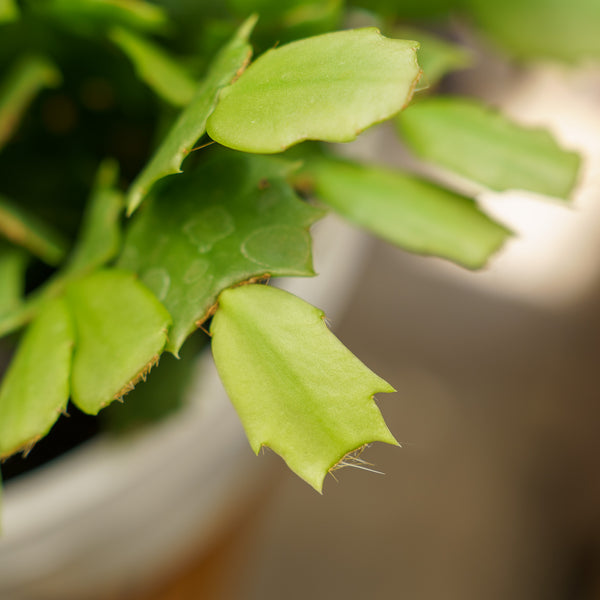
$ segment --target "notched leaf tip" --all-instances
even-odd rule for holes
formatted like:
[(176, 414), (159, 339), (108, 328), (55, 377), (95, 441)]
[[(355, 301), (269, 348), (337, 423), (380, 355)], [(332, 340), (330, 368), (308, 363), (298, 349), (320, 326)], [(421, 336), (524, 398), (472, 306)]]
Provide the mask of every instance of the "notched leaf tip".
[[(261, 284), (268, 285), (272, 276), (269, 272), (264, 274), (246, 279), (228, 286), (220, 291), (219, 295), (226, 290), (243, 286), (255, 284)], [(214, 316), (219, 306), (219, 299), (217, 296), (217, 301), (211, 306), (201, 318), (195, 321), (196, 327), (201, 329), (210, 336), (213, 335), (203, 327), (204, 323), (212, 317)]]
[(347, 453), (335, 464), (327, 471), (337, 481), (334, 472), (346, 467), (350, 467), (359, 469), (382, 475), (386, 474), (381, 471), (375, 469), (373, 464), (361, 458), (362, 453), (368, 448), (369, 448), (371, 444), (363, 444), (363, 445)]
[(22, 458), (27, 458), (27, 457), (37, 443), (44, 436), (40, 435), (36, 435), (28, 441), (17, 447), (11, 451), (5, 453), (0, 456), (0, 462), (5, 462), (9, 458), (14, 455), (18, 453), (22, 453)]
[(424, 73), (422, 69), (420, 68), (418, 73), (414, 79), (412, 83), (408, 93), (407, 98), (400, 112), (404, 110), (408, 107), (412, 100), (414, 95), (417, 90), (417, 87), (422, 78)]
[[(152, 358), (134, 377), (113, 396), (113, 400), (123, 402), (123, 397), (134, 389), (137, 384), (141, 381), (146, 381), (148, 375), (153, 368), (159, 364), (160, 355), (156, 353)], [(105, 403), (102, 407), (103, 408), (109, 404)]]

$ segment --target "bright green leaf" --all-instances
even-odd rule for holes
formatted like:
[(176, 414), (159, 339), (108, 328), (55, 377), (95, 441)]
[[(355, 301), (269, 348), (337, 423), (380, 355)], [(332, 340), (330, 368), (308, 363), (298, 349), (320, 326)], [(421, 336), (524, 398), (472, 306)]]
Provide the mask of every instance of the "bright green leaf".
[(111, 39), (131, 60), (139, 77), (162, 98), (166, 101), (177, 106), (184, 106), (188, 104), (195, 92), (196, 84), (194, 80), (179, 63), (159, 46), (144, 37), (124, 28), (114, 28), (108, 33)]
[(62, 236), (48, 225), (29, 214), (0, 194), (0, 235), (15, 244), (24, 247), (34, 255), (51, 265), (56, 265), (60, 263), (66, 254), (67, 242)]
[(249, 60), (252, 50), (247, 41), (256, 21), (256, 17), (251, 17), (240, 28), (236, 34), (217, 56), (191, 102), (182, 112), (149, 162), (130, 187), (127, 200), (128, 214), (132, 213), (139, 205), (154, 183), (165, 176), (181, 172), (180, 168), (183, 161), (193, 148), (194, 144), (205, 132), (207, 119), (216, 104), (219, 91), (232, 80), (242, 70)]
[(25, 449), (47, 433), (59, 416), (66, 408), (69, 395), (69, 377), (74, 340), (74, 334), (71, 320), (66, 303), (62, 300), (54, 300), (46, 305), (27, 330), (3, 380), (0, 390), (0, 457), (5, 457), (20, 450)]
[(10, 22), (16, 20), (19, 16), (19, 11), (17, 6), (14, 0), (0, 0), (0, 23)]
[(225, 288), (255, 277), (285, 275), (312, 276), (310, 225), (324, 213), (299, 200), (285, 179), (290, 169), (290, 163), (274, 158), (221, 151), (206, 160), (195, 170), (173, 180), (137, 214), (128, 234), (119, 266), (134, 271), (168, 309), (174, 320), (167, 348), (176, 354), (186, 338), (206, 318), (218, 295)]
[(0, 241), (0, 282), (3, 282), (0, 286), (0, 317), (15, 310), (21, 304), (25, 286), (25, 272), (29, 258), (26, 252), (21, 249)]
[(458, 98), (430, 98), (417, 103), (396, 119), (403, 138), (420, 158), (437, 164), (495, 190), (522, 189), (560, 198), (568, 198), (576, 182), (581, 158), (575, 153), (563, 150), (548, 131), (520, 126), (501, 114), (473, 100)]
[(319, 159), (308, 163), (306, 173), (318, 197), (346, 218), (388, 241), (412, 252), (444, 257), (469, 268), (481, 268), (491, 256), (511, 234), (507, 229), (493, 221), (478, 209), (474, 201), (407, 174), (374, 166), (365, 166), (332, 159)]
[(338, 142), (352, 141), (363, 130), (396, 114), (408, 103), (420, 74), (416, 58), (417, 42), (384, 38), (375, 27), (331, 33), (298, 41), (270, 50), (258, 58), (233, 84), (222, 91), (220, 99), (207, 124), (207, 132), (215, 141), (234, 149), (259, 153), (281, 152), (293, 144), (310, 139)]
[(99, 169), (80, 231), (80, 236), (71, 255), (64, 275), (70, 278), (90, 272), (102, 266), (117, 255), (121, 242), (121, 233), (120, 220), (124, 206), (123, 195), (116, 188), (118, 173), (118, 166), (116, 162), (109, 160), (103, 162)]
[(463, 0), (472, 17), (480, 30), (487, 34), (512, 54), (523, 59), (545, 58), (574, 61), (581, 61), (592, 58), (596, 59), (600, 58), (600, 36), (598, 32), (600, 21), (600, 2), (596, 0), (504, 0), (500, 2), (492, 2), (488, 0)]
[(212, 321), (212, 351), (219, 374), (243, 424), (253, 450), (258, 453), (262, 446), (268, 446), (280, 455), (292, 470), (319, 491), (328, 472), (349, 453), (373, 441), (396, 443), (372, 398), (375, 393), (394, 391), (392, 387), (368, 369), (330, 332), (324, 322), (322, 312), (289, 293), (265, 286), (249, 285), (223, 291), (219, 298), (219, 307)]
[(145, 377), (151, 367), (157, 363), (167, 341), (167, 331), (171, 321), (167, 312), (148, 289), (138, 282), (133, 274), (115, 270), (105, 270), (96, 272), (80, 280), (71, 283), (67, 289), (66, 298), (73, 317), (77, 333), (77, 342), (74, 357), (71, 383), (72, 389), (72, 399), (82, 411), (93, 414), (130, 391), (139, 379)]
[(2, 81), (0, 87), (0, 147), (1, 149), (16, 130), (23, 114), (33, 99), (42, 88), (49, 87), (54, 87), (60, 83), (61, 75), (53, 64), (47, 59), (37, 56), (28, 56), (17, 61)]

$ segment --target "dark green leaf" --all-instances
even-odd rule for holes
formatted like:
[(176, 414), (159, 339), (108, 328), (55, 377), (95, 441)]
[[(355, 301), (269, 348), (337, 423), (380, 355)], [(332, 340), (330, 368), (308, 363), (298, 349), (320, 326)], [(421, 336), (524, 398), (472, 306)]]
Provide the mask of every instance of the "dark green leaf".
[(139, 77), (162, 98), (166, 101), (177, 106), (184, 106), (188, 104), (194, 95), (196, 83), (189, 73), (172, 57), (163, 49), (146, 38), (129, 30), (122, 28), (114, 28), (108, 33), (111, 39), (131, 60)]
[(26, 252), (9, 244), (0, 241), (0, 317), (15, 310), (21, 304), (24, 292), (25, 282), (25, 272), (29, 258)]
[[(28, 296), (26, 301), (17, 304), (5, 312), (0, 314), (0, 338), (14, 331), (18, 330), (34, 319), (49, 297), (43, 296), (36, 296), (34, 297)], [(56, 298), (56, 295), (51, 296)]]
[(219, 306), (211, 325), (213, 354), (220, 376), (244, 426), (253, 450), (258, 453), (262, 446), (268, 446), (281, 455), (290, 468), (317, 490), (321, 491), (324, 478), (349, 453), (373, 441), (396, 443), (372, 398), (375, 393), (394, 391), (392, 387), (368, 369), (329, 331), (323, 320), (323, 312), (286, 292), (265, 286), (249, 285), (223, 291), (219, 298)]
[(46, 0), (42, 3), (38, 2), (33, 4), (32, 9), (42, 14), (53, 18), (65, 25), (86, 32), (95, 27), (105, 28), (119, 25), (144, 31), (155, 32), (164, 30), (167, 25), (167, 15), (162, 7), (140, 0)]
[(106, 161), (100, 166), (80, 231), (80, 236), (71, 255), (64, 275), (70, 278), (88, 273), (104, 265), (118, 254), (121, 242), (121, 233), (120, 220), (124, 206), (123, 196), (116, 188), (118, 173), (118, 164), (113, 161)]
[(3, 314), (0, 310), (0, 337), (20, 328), (35, 317), (49, 299), (61, 296), (68, 281), (87, 274), (104, 265), (117, 254), (121, 243), (121, 232), (120, 219), (123, 209), (123, 196), (115, 187), (118, 174), (116, 162), (108, 160), (101, 164), (91, 193), (78, 240), (67, 264), (42, 285), (27, 296), (26, 300)]
[(216, 104), (219, 91), (226, 85), (242, 70), (249, 60), (252, 52), (247, 40), (256, 21), (254, 16), (245, 22), (236, 34), (217, 56), (205, 78), (202, 82), (190, 104), (186, 107), (170, 130), (150, 161), (132, 184), (128, 193), (127, 204), (128, 215), (132, 213), (139, 205), (154, 183), (165, 176), (181, 172), (180, 168), (183, 161), (193, 148), (194, 144), (205, 132), (207, 119)]
[(176, 354), (185, 339), (206, 318), (218, 295), (225, 288), (248, 279), (268, 275), (312, 275), (311, 242), (308, 227), (323, 214), (298, 199), (285, 179), (291, 164), (278, 159), (227, 152), (217, 152), (196, 170), (173, 180), (137, 215), (126, 240), (120, 266), (138, 273), (143, 281), (167, 307), (174, 321), (167, 348)]
[(20, 450), (25, 450), (48, 432), (61, 413), (66, 407), (69, 395), (69, 378), (74, 340), (74, 334), (70, 315), (66, 303), (61, 299), (48, 302), (27, 330), (8, 370), (4, 377), (0, 391), (0, 457), (5, 457)]
[(416, 58), (417, 42), (384, 38), (375, 27), (331, 33), (294, 42), (271, 50), (260, 56), (233, 84), (222, 91), (219, 101), (207, 124), (207, 132), (214, 140), (228, 147), (249, 152), (266, 153), (281, 152), (293, 144), (310, 139), (338, 142), (351, 141), (365, 129), (396, 114), (408, 103), (420, 74)]
[(56, 265), (60, 263), (66, 254), (67, 242), (61, 235), (46, 224), (23, 210), (4, 196), (0, 195), (0, 235), (15, 244), (24, 247), (34, 255), (51, 265)]
[(37, 56), (29, 56), (18, 60), (2, 81), (0, 87), (0, 148), (2, 148), (17, 128), (24, 113), (33, 99), (43, 87), (54, 87), (60, 83), (61, 77), (55, 66), (45, 58)]
[(261, 23), (274, 21), (287, 20), (286, 15), (298, 12), (308, 12), (322, 10), (323, 5), (328, 3), (321, 0), (288, 0), (286, 3), (279, 0), (228, 0), (226, 2), (237, 15), (244, 16), (254, 12), (260, 16)]
[(278, 0), (228, 0), (227, 4), (240, 18), (252, 13), (256, 13), (260, 16), (255, 37), (260, 47), (268, 48), (272, 46), (274, 40), (278, 40), (280, 44), (296, 39), (324, 33), (339, 28), (344, 16), (344, 0), (289, 0), (285, 2)]
[(460, 98), (429, 98), (417, 103), (396, 119), (403, 138), (420, 158), (437, 164), (495, 190), (524, 189), (564, 199), (568, 198), (576, 182), (580, 163), (579, 155), (562, 149), (548, 131), (520, 126), (497, 112), (473, 100)]

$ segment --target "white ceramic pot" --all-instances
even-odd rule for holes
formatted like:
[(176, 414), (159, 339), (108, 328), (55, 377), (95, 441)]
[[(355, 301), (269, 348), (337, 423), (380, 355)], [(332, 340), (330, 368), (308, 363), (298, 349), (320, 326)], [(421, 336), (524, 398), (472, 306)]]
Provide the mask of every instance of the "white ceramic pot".
[[(191, 549), (208, 548), (224, 526), (265, 480), (268, 469), (252, 452), (237, 417), (221, 385), (208, 352), (201, 358), (196, 379), (186, 407), (160, 424), (121, 439), (100, 436), (38, 470), (7, 483), (3, 500), (3, 534), (0, 540), (0, 599), (5, 600), (77, 600), (104, 597), (164, 577)], [(319, 277), (284, 280), (282, 286), (325, 310), (334, 322), (342, 310), (358, 271), (366, 236), (331, 216), (315, 226), (315, 264)]]

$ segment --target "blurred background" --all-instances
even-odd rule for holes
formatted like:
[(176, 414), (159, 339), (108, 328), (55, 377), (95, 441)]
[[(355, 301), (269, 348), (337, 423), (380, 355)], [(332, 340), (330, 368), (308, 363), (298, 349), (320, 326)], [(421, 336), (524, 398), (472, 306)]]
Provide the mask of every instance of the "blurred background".
[(374, 242), (359, 291), (337, 333), (365, 362), (398, 388), (398, 395), (380, 398), (379, 404), (402, 449), (374, 446), (363, 455), (386, 476), (347, 469), (335, 473), (339, 483), (330, 478), (321, 497), (288, 474), (261, 509), (253, 540), (247, 542), (237, 598), (317, 598), (504, 599), (600, 599), (600, 411), (597, 388), (599, 325), (595, 302), (583, 303), (571, 311), (553, 312), (466, 289), (451, 281), (442, 282), (421, 271), (418, 259), (402, 256)]
[[(94, 507), (93, 517), (62, 508), (60, 523), (71, 523), (80, 536), (61, 543), (76, 556), (64, 559), (72, 598), (97, 598), (99, 593), (79, 563), (78, 543), (91, 542), (90, 560), (95, 566), (95, 553), (108, 552), (121, 579), (105, 600), (291, 600), (311, 598), (434, 600), (600, 600), (600, 403), (598, 394), (600, 338), (600, 69), (587, 64), (574, 67), (538, 64), (517, 68), (485, 47), (485, 59), (468, 72), (453, 74), (442, 89), (482, 97), (523, 123), (549, 127), (566, 148), (580, 151), (586, 159), (577, 194), (569, 207), (525, 194), (477, 192), (482, 206), (518, 234), (484, 272), (471, 273), (437, 259), (413, 256), (359, 233), (360, 260), (353, 245), (338, 248), (359, 272), (352, 293), (340, 292), (317, 305), (331, 313), (334, 332), (365, 363), (399, 390), (395, 395), (381, 395), (377, 401), (401, 448), (374, 444), (361, 456), (385, 475), (347, 468), (328, 478), (321, 496), (292, 474), (271, 451), (255, 459), (230, 408), (226, 427), (237, 439), (229, 455), (205, 431), (190, 429), (185, 434), (193, 444), (205, 434), (208, 447), (192, 455), (169, 439), (171, 455), (181, 455), (181, 464), (208, 462), (210, 475), (243, 482), (224, 498), (213, 495), (227, 510), (207, 526), (192, 491), (202, 490), (205, 481), (180, 473), (155, 447), (153, 438), (126, 460), (119, 449), (94, 480), (95, 471), (71, 482)], [(144, 536), (187, 511), (196, 525), (178, 524), (186, 533), (184, 546), (172, 551), (167, 543), (154, 557), (170, 574), (147, 566), (134, 574), (152, 583), (142, 591), (122, 580), (121, 558), (146, 545)], [(398, 148), (390, 152), (390, 130), (378, 127), (361, 137), (360, 142), (343, 148), (345, 153), (427, 171)], [(156, 479), (145, 504), (114, 493), (109, 508), (97, 509), (93, 503), (107, 481), (121, 479), (134, 486), (120, 466), (128, 460), (141, 480)], [(31, 595), (6, 596), (6, 600), (65, 599), (50, 568), (59, 548), (44, 539), (42, 570)], [(159, 515), (131, 536), (126, 528), (147, 505)], [(111, 528), (117, 531), (117, 553), (104, 544)], [(193, 509), (164, 499), (171, 490), (184, 498)], [(458, 24), (451, 31), (468, 44), (470, 33)], [(55, 493), (54, 504), (61, 506), (69, 495), (64, 488)], [(186, 480), (181, 494), (170, 486), (171, 478)], [(578, 40), (576, 28), (568, 32), (574, 49)], [(38, 515), (23, 509), (28, 526)], [(485, 23), (487, 4), (476, 1)], [(20, 561), (20, 568), (26, 572), (34, 562)], [(543, 8), (544, 0), (528, 3)]]
[[(519, 234), (483, 273), (469, 273), (440, 261), (412, 256), (372, 240), (360, 280), (345, 317), (333, 325), (341, 340), (399, 391), (396, 395), (379, 397), (379, 405), (402, 448), (374, 446), (362, 455), (386, 476), (348, 469), (336, 472), (320, 498), (295, 478), (286, 475), (262, 509), (246, 553), (235, 597), (255, 600), (269, 598), (403, 598), (412, 600), (455, 599), (590, 600), (600, 598), (600, 410), (598, 380), (600, 348), (599, 205), (600, 76), (592, 70), (574, 71), (539, 65), (519, 74), (500, 73), (487, 63), (489, 86), (477, 88), (522, 121), (549, 126), (566, 146), (584, 151), (587, 163), (572, 208), (539, 202), (521, 193), (480, 194), (480, 201)], [(389, 157), (384, 133), (364, 142), (369, 151)], [(474, 81), (466, 77), (456, 83), (464, 90)], [(484, 73), (474, 76), (480, 85)]]
[[(593, 600), (600, 597), (600, 411), (597, 362), (600, 355), (600, 266), (597, 259), (600, 240), (599, 163), (600, 117), (591, 113), (600, 100), (599, 74), (537, 66), (526, 77), (507, 75), (512, 85), (501, 101), (518, 119), (549, 125), (565, 146), (585, 151), (586, 164), (573, 205), (567, 208), (520, 193), (480, 194), (480, 201), (519, 234), (483, 273), (471, 273), (437, 259), (413, 256), (365, 236), (360, 274), (346, 311), (332, 323), (335, 332), (354, 353), (398, 390), (397, 395), (380, 395), (378, 402), (401, 449), (375, 444), (361, 455), (385, 476), (346, 467), (328, 478), (321, 497), (288, 471), (270, 451), (256, 459), (264, 470), (273, 469), (273, 481), (225, 543), (193, 578), (188, 570), (175, 587), (155, 598), (193, 598), (206, 583), (217, 582), (203, 597), (249, 600), (323, 598), (377, 598), (489, 600)], [(390, 156), (386, 130), (376, 130), (347, 152)]]
[[(509, 73), (478, 92), (494, 95), (518, 120), (549, 126), (565, 146), (585, 152), (586, 162), (574, 203), (569, 208), (520, 193), (480, 194), (479, 200), (519, 234), (485, 271), (473, 274), (439, 260), (413, 256), (368, 238), (360, 276), (343, 317), (332, 322), (336, 333), (366, 364), (389, 381), (399, 393), (379, 398), (379, 404), (401, 448), (373, 445), (362, 456), (384, 475), (347, 468), (328, 478), (322, 497), (287, 471), (280, 460), (269, 452), (257, 459), (276, 473), (273, 483), (239, 528), (218, 569), (220, 585), (209, 596), (246, 600), (324, 598), (374, 598), (490, 600), (591, 600), (600, 598), (600, 412), (597, 365), (600, 354), (599, 200), (600, 78), (595, 70), (570, 70), (538, 65), (526, 73)], [(385, 130), (375, 130), (347, 153), (374, 155), (392, 162)], [(184, 584), (172, 598), (194, 597)], [(498, 81), (510, 84), (498, 95)], [(469, 78), (458, 83), (468, 88)]]
[(322, 497), (287, 470), (280, 459), (268, 451), (256, 459), (262, 469), (273, 470), (273, 481), (209, 559), (185, 570), (175, 583), (145, 598), (225, 598), (247, 600), (325, 598), (404, 598), (412, 600), (455, 599), (591, 600), (600, 598), (600, 410), (597, 387), (600, 328), (595, 293), (568, 308), (552, 310), (470, 287), (422, 268), (422, 259), (402, 254), (379, 242), (370, 242), (358, 289), (344, 318), (333, 325), (338, 335), (363, 361), (395, 386), (398, 394), (379, 397), (379, 405), (402, 448), (374, 444), (362, 456), (385, 476), (347, 468), (328, 478)]

